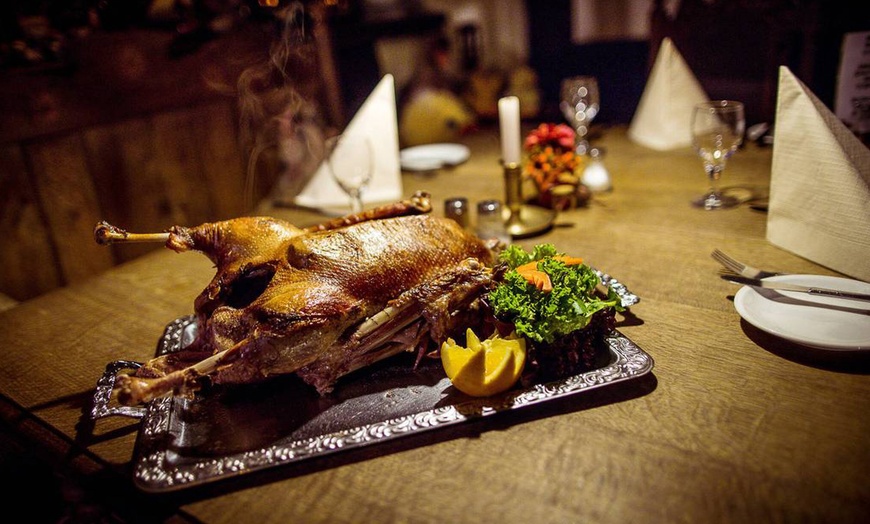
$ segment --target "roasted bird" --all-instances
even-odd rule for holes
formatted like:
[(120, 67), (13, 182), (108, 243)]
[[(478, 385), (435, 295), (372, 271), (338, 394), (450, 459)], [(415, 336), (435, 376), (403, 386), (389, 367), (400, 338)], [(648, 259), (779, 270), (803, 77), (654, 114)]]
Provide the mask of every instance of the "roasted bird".
[(420, 192), (411, 199), (302, 229), (283, 221), (266, 217), (247, 217), (190, 227), (173, 226), (166, 233), (146, 234), (129, 233), (103, 222), (97, 225), (94, 236), (99, 243), (157, 241), (176, 251), (201, 251), (216, 264), (216, 276), (194, 301), (198, 329), (195, 341), (179, 352), (154, 358), (132, 373), (117, 376), (118, 402), (134, 406), (167, 394), (190, 396), (208, 381), (215, 384), (240, 384), (258, 382), (275, 375), (295, 373), (321, 393), (328, 394), (341, 376), (408, 349), (423, 354), (430, 343), (438, 344), (475, 313), (475, 302), (492, 286), (498, 252), (503, 246), (496, 241), (485, 241), (467, 232), (452, 220), (432, 216), (429, 195)]

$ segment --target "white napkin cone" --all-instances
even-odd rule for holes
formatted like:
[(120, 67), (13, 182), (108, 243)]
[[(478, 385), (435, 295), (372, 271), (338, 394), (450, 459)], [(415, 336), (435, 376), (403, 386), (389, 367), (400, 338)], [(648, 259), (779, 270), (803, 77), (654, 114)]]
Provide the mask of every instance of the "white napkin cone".
[(695, 105), (709, 100), (707, 95), (680, 53), (669, 38), (664, 38), (662, 42), (645, 88), (628, 130), (628, 137), (636, 143), (655, 150), (671, 150), (691, 146), (691, 133), (690, 128), (692, 111)]
[(833, 270), (861, 280), (870, 281), (870, 151), (786, 66), (781, 66), (780, 71), (773, 151), (767, 238), (771, 243)]
[[(361, 135), (370, 137), (374, 155), (373, 175), (371, 181), (362, 193), (363, 204), (396, 201), (401, 199), (403, 191), (399, 158), (399, 141), (394, 76), (387, 74), (379, 82), (346, 127), (343, 133), (347, 135)], [(324, 161), (320, 166), (304, 189), (295, 198), (295, 203), (300, 206), (330, 210), (348, 210), (350, 205), (349, 197), (332, 178), (328, 168)]]

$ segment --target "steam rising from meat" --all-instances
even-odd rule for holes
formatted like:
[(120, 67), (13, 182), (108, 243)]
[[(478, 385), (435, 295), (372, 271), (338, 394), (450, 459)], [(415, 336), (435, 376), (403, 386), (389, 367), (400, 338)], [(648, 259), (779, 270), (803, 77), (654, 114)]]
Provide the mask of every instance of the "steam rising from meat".
[[(240, 111), (240, 126), (242, 140), (249, 152), (245, 194), (245, 202), (253, 209), (258, 191), (258, 174), (270, 173), (264, 182), (273, 186), (277, 197), (298, 194), (315, 170), (322, 156), (326, 124), (317, 98), (319, 89), (320, 76), (310, 14), (300, 2), (292, 2), (286, 6), (276, 9), (276, 37), (269, 51), (268, 58), (244, 71), (239, 77), (237, 86)], [(277, 182), (272, 184), (274, 173), (278, 173)]]

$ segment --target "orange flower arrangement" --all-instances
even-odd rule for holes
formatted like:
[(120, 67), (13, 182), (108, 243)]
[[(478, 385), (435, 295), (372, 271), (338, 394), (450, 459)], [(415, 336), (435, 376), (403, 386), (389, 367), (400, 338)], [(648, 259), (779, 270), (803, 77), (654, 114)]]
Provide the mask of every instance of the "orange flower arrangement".
[[(558, 186), (574, 186), (575, 191), (580, 184), (576, 171), (582, 166), (583, 158), (574, 152), (575, 136), (575, 131), (570, 127), (564, 124), (543, 123), (528, 134), (524, 142), (524, 148), (528, 154), (524, 171), (526, 176), (534, 182), (539, 194), (539, 201), (545, 205), (551, 206), (551, 191)], [(563, 187), (561, 193), (566, 194)]]

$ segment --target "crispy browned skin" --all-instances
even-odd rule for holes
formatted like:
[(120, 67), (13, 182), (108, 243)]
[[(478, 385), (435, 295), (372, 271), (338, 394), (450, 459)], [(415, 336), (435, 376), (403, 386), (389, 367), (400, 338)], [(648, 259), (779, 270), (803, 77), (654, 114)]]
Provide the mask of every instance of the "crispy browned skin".
[[(317, 346), (327, 347), (348, 327), (382, 309), (402, 292), (429, 280), (453, 268), (466, 258), (475, 258), (488, 265), (492, 264), (492, 253), (481, 241), (463, 231), (455, 222), (426, 215), (363, 222), (346, 228), (289, 236), (272, 221), (232, 221), (205, 225), (188, 231), (194, 239), (258, 237), (255, 242), (215, 246), (197, 242), (197, 247), (218, 263), (219, 272), (209, 286), (195, 301), (196, 311), (205, 327), (203, 341), (213, 353), (228, 349), (255, 332), (258, 336), (279, 338), (282, 345), (296, 346), (309, 345), (307, 341), (294, 338), (299, 333), (317, 332)], [(245, 281), (258, 271), (274, 271), (268, 287), (248, 305), (240, 289), (250, 290)], [(269, 367), (295, 369), (307, 362), (274, 362)], [(244, 233), (238, 230), (256, 227), (259, 231), (265, 225), (267, 234)], [(320, 351), (310, 351), (302, 360), (314, 360)]]
[[(272, 375), (290, 373), (311, 365), (329, 353), (329, 363), (336, 360), (336, 347), (347, 348), (348, 329), (382, 310), (402, 294), (454, 272), (478, 279), (494, 262), (493, 246), (468, 233), (453, 221), (428, 215), (380, 218), (374, 218), (344, 226), (334, 222), (333, 229), (303, 231), (283, 221), (266, 217), (248, 217), (198, 226), (170, 228), (167, 246), (178, 251), (198, 250), (215, 262), (217, 274), (195, 301), (199, 334), (194, 344), (179, 353), (154, 359), (143, 366), (134, 376), (120, 380), (125, 403), (139, 403), (169, 391), (181, 394), (193, 389), (200, 375), (207, 375), (214, 383), (250, 383)], [(328, 372), (317, 389), (328, 390), (336, 372)]]

